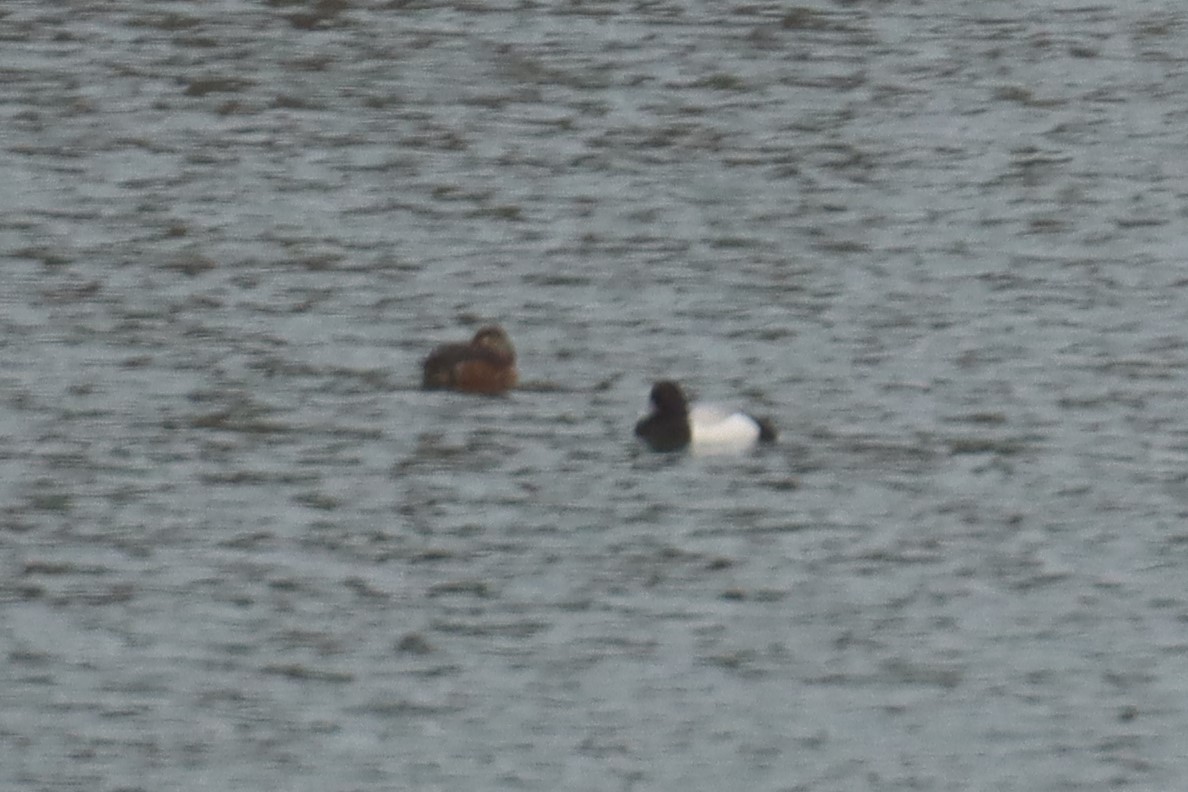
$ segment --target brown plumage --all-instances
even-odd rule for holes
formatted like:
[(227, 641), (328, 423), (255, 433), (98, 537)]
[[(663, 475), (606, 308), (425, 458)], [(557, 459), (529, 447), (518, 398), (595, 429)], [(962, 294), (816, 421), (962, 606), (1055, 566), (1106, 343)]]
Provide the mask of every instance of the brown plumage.
[(515, 350), (505, 331), (496, 324), (479, 329), (469, 343), (453, 343), (440, 346), (433, 350), (423, 363), (423, 387), (427, 389), (452, 389), (466, 392), (493, 395), (503, 393), (515, 387), (518, 381)]

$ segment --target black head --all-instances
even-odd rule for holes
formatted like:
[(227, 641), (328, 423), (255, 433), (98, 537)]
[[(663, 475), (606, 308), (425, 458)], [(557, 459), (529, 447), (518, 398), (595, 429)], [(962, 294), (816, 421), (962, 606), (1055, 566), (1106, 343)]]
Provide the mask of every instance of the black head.
[(666, 380), (656, 382), (651, 389), (650, 401), (655, 412), (661, 415), (675, 415), (686, 416), (688, 411), (688, 403), (682, 390), (676, 382)]
[(684, 395), (679, 385), (671, 381), (658, 381), (652, 388), (650, 398), (653, 412), (638, 422), (635, 427), (635, 434), (647, 443), (654, 451), (675, 451), (686, 447), (691, 442), (691, 430), (688, 419), (688, 406)]

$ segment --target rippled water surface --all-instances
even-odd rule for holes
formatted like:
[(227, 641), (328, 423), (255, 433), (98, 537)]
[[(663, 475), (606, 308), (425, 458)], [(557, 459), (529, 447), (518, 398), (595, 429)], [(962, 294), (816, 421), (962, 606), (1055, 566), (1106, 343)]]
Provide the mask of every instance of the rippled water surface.
[[(1188, 774), (1188, 268), (1188, 156), (1188, 13), (1179, 2), (814, 2), (810, 4), (667, 2), (11, 2), (0, 5), (0, 788), (15, 790), (999, 790), (1174, 789)], [(629, 431), (657, 377), (773, 417), (783, 433), (776, 448), (737, 458), (660, 457), (638, 449)], [(483, 321), (502, 321), (518, 345), (525, 388), (496, 399), (419, 391), (419, 361), (433, 344), (465, 338)]]

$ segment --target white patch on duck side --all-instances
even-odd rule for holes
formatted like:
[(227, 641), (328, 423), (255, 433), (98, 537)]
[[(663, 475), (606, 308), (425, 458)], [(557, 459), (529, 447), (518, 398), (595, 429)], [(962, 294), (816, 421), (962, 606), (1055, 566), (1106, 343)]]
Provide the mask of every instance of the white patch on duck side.
[(742, 412), (730, 411), (711, 405), (693, 405), (689, 411), (689, 419), (691, 430), (691, 450), (697, 453), (727, 453), (744, 451), (755, 445), (760, 435), (760, 428), (753, 419)]

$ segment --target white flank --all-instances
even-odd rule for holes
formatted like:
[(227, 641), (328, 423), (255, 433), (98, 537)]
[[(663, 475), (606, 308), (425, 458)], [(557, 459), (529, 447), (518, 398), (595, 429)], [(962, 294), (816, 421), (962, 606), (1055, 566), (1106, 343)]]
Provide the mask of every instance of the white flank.
[(712, 453), (735, 452), (748, 449), (757, 442), (760, 432), (757, 423), (748, 416), (739, 412), (730, 412), (713, 406), (703, 405), (694, 405), (689, 412), (689, 419), (691, 427), (691, 447), (695, 453)]

